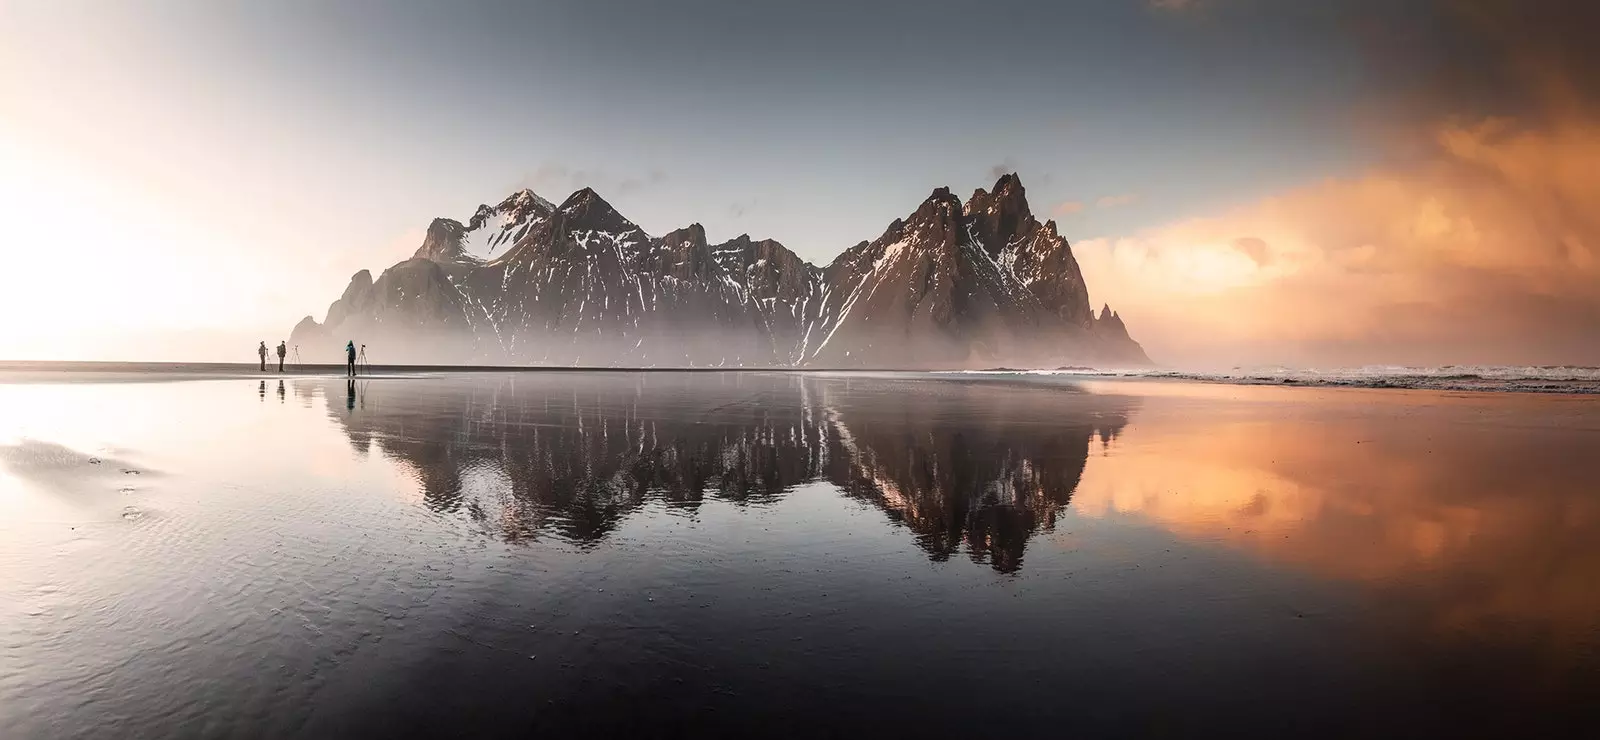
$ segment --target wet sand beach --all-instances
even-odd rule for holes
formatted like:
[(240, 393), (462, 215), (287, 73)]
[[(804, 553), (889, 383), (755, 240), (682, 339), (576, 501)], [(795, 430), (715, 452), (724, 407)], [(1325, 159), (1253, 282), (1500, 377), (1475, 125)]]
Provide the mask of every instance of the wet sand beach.
[(1600, 401), (1579, 395), (1276, 387), (1093, 378), (959, 378), (888, 374), (727, 372), (389, 373), (350, 381), (335, 375), (8, 367), (0, 376), (0, 720), (6, 738), (450, 736), (1161, 736), (1458, 737), (1576, 731), (1600, 716)]

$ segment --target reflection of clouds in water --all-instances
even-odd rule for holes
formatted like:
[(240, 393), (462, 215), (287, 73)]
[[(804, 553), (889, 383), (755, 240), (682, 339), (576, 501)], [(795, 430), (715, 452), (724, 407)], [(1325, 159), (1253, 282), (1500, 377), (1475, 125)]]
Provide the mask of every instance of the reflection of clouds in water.
[(1581, 411), (1577, 401), (1506, 396), (1464, 399), (1362, 394), (1303, 396), (1298, 406), (1269, 405), (1250, 415), (1185, 415), (1146, 408), (1133, 441), (1111, 456), (1093, 460), (1073, 503), (1078, 511), (1095, 517), (1129, 513), (1190, 539), (1223, 543), (1299, 569), (1378, 588), (1393, 606), (1414, 604), (1424, 628), (1436, 633), (1492, 634), (1518, 625), (1552, 648), (1592, 639), (1600, 625), (1600, 589), (1593, 588), (1593, 574), (1600, 572), (1600, 500), (1593, 495), (1600, 468), (1593, 459), (1594, 433), (1574, 428), (1562, 418)]
[(374, 444), (418, 477), (427, 506), (439, 512), (461, 512), (509, 541), (552, 535), (581, 544), (599, 542), (646, 500), (658, 499), (692, 509), (708, 497), (739, 504), (771, 503), (801, 484), (825, 479), (855, 499), (871, 503), (914, 534), (916, 542), (937, 561), (962, 551), (1007, 573), (1020, 568), (1025, 544), (1036, 531), (1049, 531), (1077, 483), (1092, 442), (1115, 439), (1134, 403), (1128, 398), (957, 383), (901, 384), (888, 396), (881, 381), (770, 376), (616, 375), (527, 375), (493, 379), (419, 381), (370, 387), (371, 411), (350, 415), (340, 408), (333, 415), (358, 450)]

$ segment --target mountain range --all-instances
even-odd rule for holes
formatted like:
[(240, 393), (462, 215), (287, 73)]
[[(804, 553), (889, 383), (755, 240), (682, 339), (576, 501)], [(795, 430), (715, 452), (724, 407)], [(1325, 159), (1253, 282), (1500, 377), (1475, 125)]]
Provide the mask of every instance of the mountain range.
[(650, 367), (787, 367), (947, 369), (1007, 366), (1052, 367), (1063, 364), (1144, 365), (1151, 362), (1109, 306), (1094, 314), (1079, 266), (1054, 221), (1039, 222), (1029, 209), (1023, 184), (1011, 173), (963, 201), (939, 187), (907, 217), (894, 219), (881, 236), (846, 249), (825, 268), (804, 261), (777, 241), (741, 237), (712, 245), (699, 223), (653, 238), (587, 187), (556, 204), (524, 189), (493, 206), (483, 205), (466, 221), (433, 219), (417, 252), (374, 279), (368, 270), (357, 272), (320, 324), (308, 315), (294, 327), (290, 340), (308, 361), (336, 360), (347, 340), (370, 346), (370, 357), (381, 363), (563, 365)]

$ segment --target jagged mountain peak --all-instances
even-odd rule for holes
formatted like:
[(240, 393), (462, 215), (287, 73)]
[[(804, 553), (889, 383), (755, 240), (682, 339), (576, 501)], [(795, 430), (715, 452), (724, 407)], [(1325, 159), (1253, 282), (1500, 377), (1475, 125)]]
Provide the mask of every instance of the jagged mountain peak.
[(1001, 175), (997, 180), (992, 191), (997, 194), (1006, 192), (1012, 189), (1016, 189), (1020, 191), (1023, 187), (1019, 174), (1014, 172)]
[[(941, 187), (935, 189), (923, 202), (913, 214), (911, 220), (918, 221), (949, 221), (957, 219), (962, 215), (962, 205), (959, 199), (953, 195), (948, 187)], [(900, 219), (896, 219), (896, 223), (902, 223)]]
[(804, 267), (809, 270), (815, 270), (812, 266), (802, 260), (780, 242), (772, 239), (755, 239), (747, 233), (743, 233), (725, 242), (715, 245), (714, 249), (720, 260), (725, 261), (730, 258), (741, 260), (778, 259)]
[(497, 214), (496, 208), (487, 204), (481, 204), (476, 210), (468, 223), (468, 228), (473, 230), (480, 228)]
[(430, 225), (423, 244), (413, 255), (413, 259), (423, 259), (444, 264), (479, 264), (495, 258), (497, 249), (511, 247), (536, 224), (549, 218), (554, 209), (550, 202), (529, 189), (523, 188), (512, 193), (495, 205), (481, 204), (465, 224), (451, 219), (435, 219)]
[(1026, 198), (1026, 191), (1017, 175), (1013, 173), (1002, 176), (996, 183), (991, 193), (979, 188), (964, 206), (964, 213), (973, 220), (975, 233), (992, 255), (998, 255), (1007, 245), (1026, 235), (1037, 223), (1034, 218)]
[(544, 210), (554, 210), (555, 206), (549, 201), (528, 188), (522, 188), (511, 194), (500, 204), (500, 208), (513, 207), (540, 207)]
[(574, 192), (558, 206), (557, 210), (565, 212), (576, 208), (598, 204), (608, 208), (613, 207), (591, 187), (586, 186)]
[(683, 246), (704, 246), (708, 243), (706, 233), (702, 224), (697, 222), (670, 232), (661, 239), (662, 244), (669, 248), (675, 248)]
[(554, 211), (564, 222), (563, 227), (567, 229), (578, 228), (589, 229), (620, 234), (624, 232), (639, 229), (636, 225), (624, 216), (611, 204), (590, 187), (585, 187), (573, 193)]
[(1100, 322), (1110, 322), (1120, 325), (1121, 321), (1119, 313), (1110, 309), (1109, 304), (1103, 304), (1102, 309), (1097, 319)]
[(519, 239), (518, 249), (506, 259), (523, 260), (541, 254), (560, 256), (566, 253), (567, 245), (577, 245), (580, 250), (601, 249), (618, 249), (627, 254), (637, 254), (650, 250), (650, 244), (660, 242), (652, 239), (591, 188), (585, 187), (569, 195), (554, 212), (524, 239)]
[(425, 234), (423, 242), (413, 255), (412, 259), (424, 259), (439, 262), (457, 261), (463, 259), (462, 238), (468, 228), (456, 220), (445, 218), (435, 218), (430, 224)]
[(530, 189), (524, 188), (513, 192), (494, 206), (483, 204), (478, 207), (468, 225), (468, 230), (476, 230), (488, 224), (491, 219), (499, 215), (503, 225), (515, 225), (520, 224), (531, 218), (545, 217), (555, 210), (555, 205)]
[(1117, 312), (1110, 310), (1109, 305), (1103, 305), (1102, 310), (1098, 318), (1093, 320), (1091, 328), (1094, 334), (1102, 338), (1124, 345), (1138, 346), (1129, 335), (1125, 323)]
[(968, 204), (975, 202), (985, 202), (995, 199), (1025, 198), (1025, 190), (1019, 177), (1015, 172), (1000, 176), (990, 190), (980, 187), (974, 190)]
[(737, 248), (743, 250), (750, 250), (760, 248), (769, 248), (776, 247), (786, 249), (778, 240), (767, 238), (758, 239), (747, 233), (742, 233), (721, 244), (718, 248)]

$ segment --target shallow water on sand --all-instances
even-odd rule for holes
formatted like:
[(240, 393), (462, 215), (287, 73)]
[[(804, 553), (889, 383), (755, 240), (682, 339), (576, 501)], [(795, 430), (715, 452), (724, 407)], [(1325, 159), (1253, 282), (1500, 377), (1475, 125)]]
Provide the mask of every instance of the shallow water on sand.
[(1594, 719), (1600, 677), (1600, 402), (1575, 397), (1233, 387), (1178, 383), (767, 374), (617, 373), (443, 374), (404, 378), (179, 379), (157, 382), (0, 384), (0, 724), (7, 738), (487, 735), (996, 736), (1268, 734), (1311, 736), (1522, 733)]

